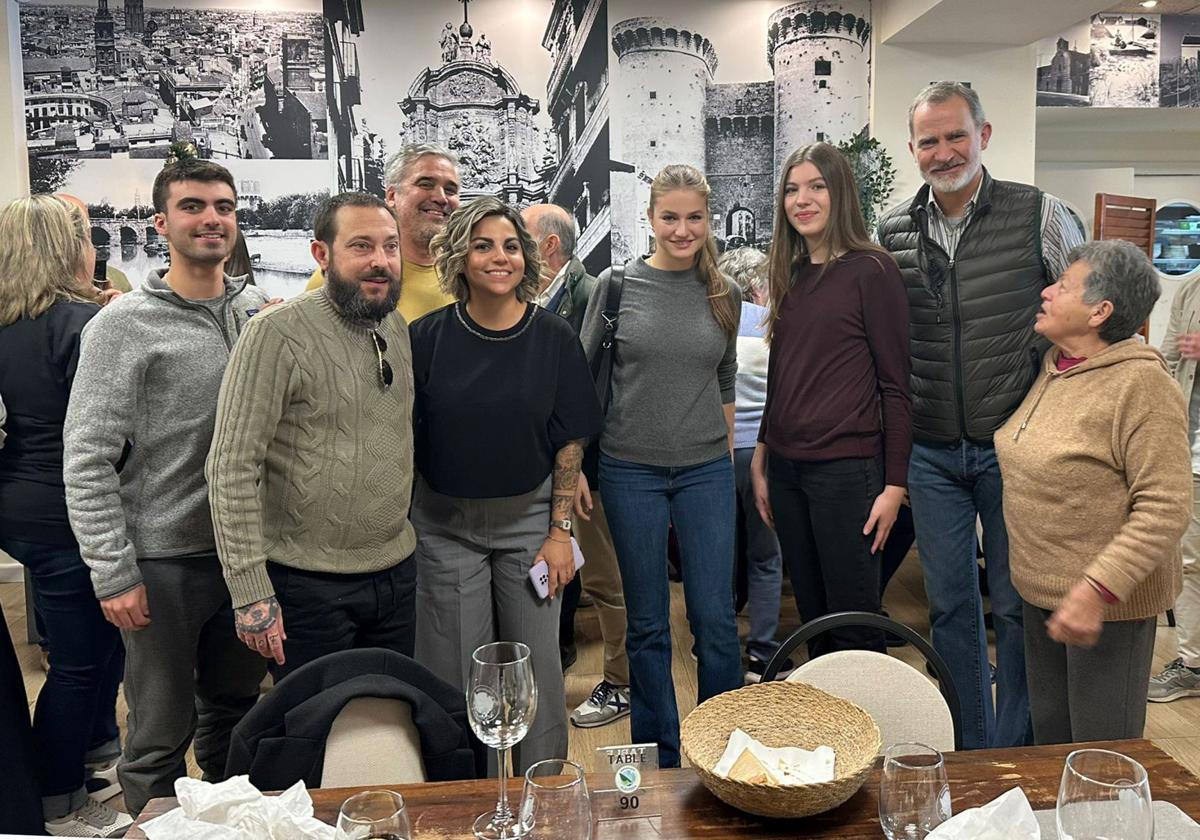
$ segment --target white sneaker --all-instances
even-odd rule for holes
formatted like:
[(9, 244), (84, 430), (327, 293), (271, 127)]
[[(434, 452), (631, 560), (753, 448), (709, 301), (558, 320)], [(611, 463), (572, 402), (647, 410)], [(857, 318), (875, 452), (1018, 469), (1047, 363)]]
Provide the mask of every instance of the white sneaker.
[(133, 823), (133, 819), (126, 813), (119, 812), (89, 797), (78, 810), (60, 819), (43, 823), (48, 835), (63, 837), (98, 838), (122, 837)]
[(117, 767), (118, 759), (113, 759), (109, 761), (92, 764), (85, 764), (85, 785), (88, 795), (100, 802), (106, 802), (120, 794), (122, 790), (117, 774)]
[(582, 703), (571, 713), (570, 722), (575, 726), (581, 728), (593, 728), (609, 724), (630, 714), (630, 686), (617, 686), (603, 679), (595, 688), (590, 697)]

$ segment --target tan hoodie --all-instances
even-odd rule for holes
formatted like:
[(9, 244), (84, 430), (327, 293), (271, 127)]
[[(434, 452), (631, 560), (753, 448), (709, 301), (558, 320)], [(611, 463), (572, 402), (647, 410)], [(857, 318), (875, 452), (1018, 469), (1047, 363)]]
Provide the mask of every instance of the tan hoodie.
[(1052, 348), (1043, 359), (1043, 371), (1020, 406), (994, 436), (1004, 485), (1003, 502), (1008, 531), (1011, 574), (1016, 589), (1028, 603), (1047, 610), (1056, 609), (1068, 591), (1086, 575), (1106, 587), (1121, 601), (1106, 608), (1105, 621), (1147, 618), (1171, 608), (1181, 587), (1180, 540), (1190, 519), (1192, 500), (1191, 466), (1186, 406), (1158, 351), (1132, 338), (1112, 345), (1065, 372), (1056, 371), (1057, 348)]

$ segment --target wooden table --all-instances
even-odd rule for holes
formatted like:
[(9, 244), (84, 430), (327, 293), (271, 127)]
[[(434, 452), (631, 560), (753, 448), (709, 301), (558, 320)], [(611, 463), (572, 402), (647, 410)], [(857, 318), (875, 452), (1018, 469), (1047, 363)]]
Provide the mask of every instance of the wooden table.
[[(803, 820), (788, 821), (760, 819), (740, 812), (715, 799), (701, 784), (690, 769), (660, 772), (662, 819), (651, 824), (649, 820), (602, 824), (596, 837), (649, 838), (670, 840), (745, 837), (791, 840), (798, 837), (876, 840), (883, 836), (878, 819), (878, 768), (856, 795), (838, 809)], [(950, 753), (945, 757), (955, 813), (986, 803), (1010, 788), (1021, 785), (1035, 811), (1054, 807), (1065, 758), (1078, 744)], [(476, 816), (495, 806), (496, 780), (471, 781), (394, 786), (404, 797), (416, 840), (454, 840), (472, 837), (471, 826)], [(1085, 745), (1115, 750), (1138, 760), (1147, 770), (1154, 799), (1170, 802), (1195, 819), (1200, 820), (1200, 780), (1146, 739)], [(359, 789), (344, 788), (311, 790), (317, 818), (333, 824), (342, 802)], [(152, 800), (138, 819), (138, 825), (176, 806), (172, 798)], [(519, 801), (520, 786), (514, 781), (511, 792), (514, 808)], [(135, 824), (126, 838), (145, 838)]]

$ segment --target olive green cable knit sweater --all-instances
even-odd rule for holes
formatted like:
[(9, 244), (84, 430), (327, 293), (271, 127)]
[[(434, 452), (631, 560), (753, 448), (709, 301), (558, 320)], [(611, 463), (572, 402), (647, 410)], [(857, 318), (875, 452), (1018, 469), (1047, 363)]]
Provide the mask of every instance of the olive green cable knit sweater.
[(417, 539), (408, 518), (413, 470), (411, 354), (407, 324), (396, 311), (387, 315), (377, 328), (387, 344), (386, 358), (393, 372), (392, 386), (384, 388), (370, 331), (339, 316), (322, 288), (267, 309), (251, 321), (235, 347), (222, 382), (214, 436), (206, 468), (218, 552), (235, 608), (253, 603), (275, 594), (264, 563), (268, 560), (297, 569), (337, 573), (367, 573), (389, 568), (411, 556)]

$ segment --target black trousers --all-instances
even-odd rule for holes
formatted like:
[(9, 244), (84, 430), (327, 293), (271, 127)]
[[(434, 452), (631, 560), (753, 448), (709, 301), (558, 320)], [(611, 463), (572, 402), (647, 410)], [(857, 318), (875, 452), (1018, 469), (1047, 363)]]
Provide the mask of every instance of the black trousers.
[(0, 787), (0, 833), (43, 834), (43, 815), (35, 765), (35, 753), (28, 704), (24, 689), (24, 681), (3, 613), (0, 608), (0, 756), (4, 757), (6, 781)]
[(360, 648), (383, 647), (413, 657), (415, 638), (415, 620), (416, 562), (410, 557), (390, 568), (372, 573), (345, 574), (304, 571), (268, 561), (267, 569), (281, 606), (287, 639), (284, 644), (285, 664), (280, 666), (271, 661), (269, 668), (277, 682), (299, 667), (329, 653)]
[[(825, 461), (793, 461), (770, 453), (768, 460), (768, 479), (770, 499), (783, 560), (791, 579), (797, 607), (803, 623), (833, 612), (850, 611), (880, 612), (880, 554), (871, 554), (872, 535), (862, 535), (873, 504), (883, 487), (881, 458), (850, 458)], [(835, 650), (860, 649), (885, 652), (883, 632), (867, 628), (842, 628), (809, 641), (809, 659)]]

